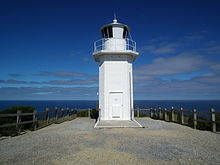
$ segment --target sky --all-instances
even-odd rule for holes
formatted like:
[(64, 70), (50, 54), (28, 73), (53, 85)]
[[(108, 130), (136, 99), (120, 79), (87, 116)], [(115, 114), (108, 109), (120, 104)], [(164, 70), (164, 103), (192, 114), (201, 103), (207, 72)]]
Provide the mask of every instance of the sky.
[(208, 0), (180, 0), (176, 1), (166, 0), (134, 0), (107, 0), (83, 0), (79, 1), (67, 0), (0, 0), (0, 100), (97, 100), (98, 84), (98, 63), (94, 61), (92, 56), (93, 48), (93, 42), (101, 38), (100, 27), (104, 25), (112, 22), (114, 12), (117, 16), (117, 21), (130, 26), (132, 39), (137, 42), (137, 49), (139, 53), (139, 57), (133, 62), (134, 96), (134, 100), (220, 100), (220, 1)]

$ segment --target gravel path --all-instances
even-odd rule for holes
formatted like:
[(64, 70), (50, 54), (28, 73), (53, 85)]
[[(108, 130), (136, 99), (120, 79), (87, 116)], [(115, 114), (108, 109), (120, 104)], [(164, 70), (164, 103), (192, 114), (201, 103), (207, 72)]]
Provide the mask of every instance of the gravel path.
[(30, 132), (23, 135), (2, 140), (0, 140), (0, 165), (9, 164), (14, 164), (18, 165), (23, 164), (27, 165), (34, 164), (39, 164), (58, 165), (62, 164), (69, 165), (76, 165), (80, 164), (85, 165), (96, 165), (100, 164), (117, 165), (129, 165), (148, 164), (152, 165), (163, 164), (171, 165), (176, 164), (186, 165), (195, 164), (220, 165), (220, 134), (215, 134), (211, 132), (195, 130), (187, 127), (172, 123), (144, 118), (138, 120), (145, 128), (130, 128), (94, 129), (94, 120), (86, 118), (77, 118), (77, 119), (59, 124), (55, 124), (34, 132)]

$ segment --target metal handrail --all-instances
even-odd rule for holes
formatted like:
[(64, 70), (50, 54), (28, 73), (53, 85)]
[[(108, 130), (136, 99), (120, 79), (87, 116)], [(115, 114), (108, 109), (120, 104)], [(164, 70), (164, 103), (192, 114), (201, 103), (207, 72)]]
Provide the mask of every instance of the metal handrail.
[[(104, 38), (100, 39), (94, 42), (94, 52), (99, 52), (97, 51), (105, 50), (105, 41), (109, 39), (110, 38)], [(136, 51), (136, 42), (134, 40), (127, 38), (125, 38), (126, 44), (126, 50)]]

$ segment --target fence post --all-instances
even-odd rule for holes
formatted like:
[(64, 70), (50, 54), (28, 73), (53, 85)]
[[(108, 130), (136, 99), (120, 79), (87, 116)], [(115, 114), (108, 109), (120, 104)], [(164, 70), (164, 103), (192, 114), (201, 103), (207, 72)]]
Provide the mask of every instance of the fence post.
[(155, 107), (154, 112), (154, 118), (157, 118), (156, 109)]
[(73, 116), (73, 111), (75, 110), (71, 109), (70, 110), (70, 116)]
[(65, 117), (66, 112), (66, 108), (62, 108), (63, 113), (62, 111), (62, 117)]
[(37, 127), (37, 112), (38, 111), (34, 110), (33, 115), (33, 130), (35, 131)]
[(161, 119), (161, 115), (162, 117), (161, 112), (161, 107), (157, 108), (159, 109), (159, 119)]
[(20, 123), (21, 121), (21, 111), (19, 110), (17, 110), (17, 118), (16, 127), (17, 133), (19, 136), (21, 129)]
[(47, 107), (45, 111), (45, 116), (46, 124), (50, 123), (49, 122), (49, 109)]
[(55, 119), (57, 122), (58, 118), (58, 109), (59, 108), (55, 107)]
[(76, 118), (77, 116), (78, 118), (77, 114), (78, 110), (77, 112), (77, 108), (74, 108)]
[(91, 117), (90, 112), (90, 107), (88, 110), (88, 117)]
[(193, 126), (195, 130), (197, 127), (197, 116), (196, 109), (193, 109)]
[(174, 107), (172, 105), (171, 110), (171, 119), (173, 123), (175, 121), (174, 114)]
[(67, 114), (67, 116), (71, 116), (69, 114), (70, 111), (68, 107), (66, 108)]
[(215, 109), (213, 108), (211, 108), (211, 114), (212, 128), (212, 132), (216, 133), (216, 128), (215, 115)]
[(153, 115), (153, 110), (154, 109), (150, 108), (150, 117), (153, 118), (154, 113)]
[(164, 120), (167, 121), (167, 109), (165, 107), (164, 112)]
[(184, 122), (184, 115), (183, 108), (179, 109), (181, 110), (181, 123), (183, 126)]
[(64, 114), (64, 109), (62, 107), (61, 112), (61, 118), (63, 118)]
[(139, 112), (139, 108), (137, 108), (137, 115), (138, 119), (140, 116)]

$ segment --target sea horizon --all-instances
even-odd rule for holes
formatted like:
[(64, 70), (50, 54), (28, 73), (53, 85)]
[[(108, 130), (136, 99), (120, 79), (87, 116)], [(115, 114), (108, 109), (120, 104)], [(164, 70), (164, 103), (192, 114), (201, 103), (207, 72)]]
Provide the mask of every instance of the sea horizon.
[[(147, 101), (145, 100), (150, 101), (210, 101), (208, 100), (213, 101), (220, 101), (220, 99), (134, 99), (134, 101), (140, 100), (141, 101)], [(59, 99), (55, 100), (57, 99), (40, 100), (28, 100), (22, 99), (24, 100), (0, 100), (1, 101), (97, 101), (99, 100), (88, 99), (84, 99), (80, 100), (79, 98), (79, 100), (75, 99), (77, 100), (67, 100)]]
[[(98, 102), (98, 100), (0, 100), (0, 111), (9, 108), (13, 106), (30, 106), (34, 107), (37, 111), (43, 111), (47, 108), (52, 109), (55, 107), (61, 108), (80, 109), (89, 109), (87, 108), (95, 109)], [(168, 109), (172, 107), (172, 106), (176, 108), (182, 108), (188, 110), (197, 109), (197, 111), (208, 112), (213, 107), (216, 111), (220, 112), (220, 100), (210, 100), (199, 99), (195, 100), (189, 99), (187, 100), (134, 100), (134, 108), (163, 108), (161, 109), (166, 108)]]

